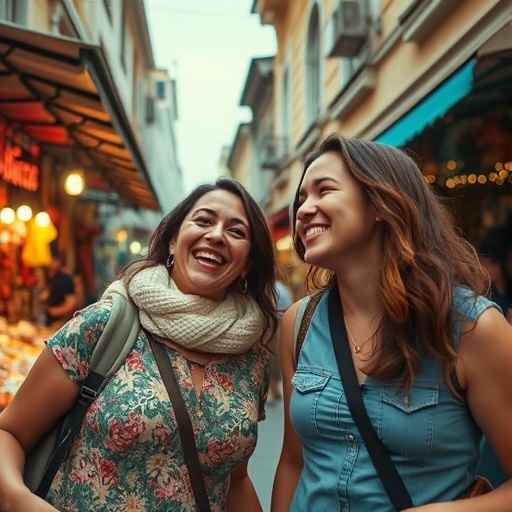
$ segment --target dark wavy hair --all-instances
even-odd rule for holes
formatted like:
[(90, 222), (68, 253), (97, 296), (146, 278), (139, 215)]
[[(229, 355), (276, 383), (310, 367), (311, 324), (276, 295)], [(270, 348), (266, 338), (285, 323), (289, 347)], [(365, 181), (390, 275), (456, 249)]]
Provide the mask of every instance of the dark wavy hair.
[[(402, 389), (410, 386), (421, 367), (422, 354), (427, 350), (442, 366), (445, 382), (455, 392), (451, 379), (456, 358), (452, 335), (455, 319), (452, 310), (452, 297), (455, 286), (467, 286), (477, 294), (486, 294), (488, 287), (488, 278), (480, 263), (476, 250), (460, 233), (449, 211), (425, 180), (415, 161), (401, 149), (373, 142), (346, 138), (334, 132), (305, 156), (303, 173), (292, 206), (294, 220), (299, 206), (298, 193), (306, 171), (319, 156), (331, 152), (341, 156), (350, 174), (357, 180), (384, 223), (383, 246), (384, 258), (380, 272), (379, 285), (384, 311), (378, 332), (381, 340), (377, 355), (365, 370), (372, 377), (379, 380), (400, 377)], [(313, 266), (308, 271), (308, 287), (325, 290), (336, 286), (336, 274)], [(305, 248), (297, 234), (294, 222), (293, 231), (294, 246), (299, 257), (304, 261)]]
[[(249, 221), (250, 232), (249, 270), (246, 277), (248, 285), (247, 292), (256, 302), (261, 309), (264, 319), (263, 331), (264, 335), (262, 342), (266, 344), (277, 328), (275, 282), (277, 269), (271, 236), (264, 214), (256, 202), (238, 181), (225, 177), (217, 179), (214, 183), (205, 183), (198, 186), (169, 213), (162, 220), (152, 235), (149, 244), (147, 256), (129, 263), (116, 272), (115, 279), (124, 279), (128, 284), (138, 271), (159, 264), (166, 264), (169, 253), (169, 244), (171, 240), (176, 238), (184, 220), (199, 199), (207, 193), (216, 190), (224, 190), (240, 198), (242, 202)], [(238, 280), (232, 286), (233, 290), (238, 290)]]

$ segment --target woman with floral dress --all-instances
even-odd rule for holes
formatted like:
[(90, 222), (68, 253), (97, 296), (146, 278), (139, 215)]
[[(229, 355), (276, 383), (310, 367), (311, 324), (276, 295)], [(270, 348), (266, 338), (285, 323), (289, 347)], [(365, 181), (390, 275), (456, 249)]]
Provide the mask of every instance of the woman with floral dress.
[[(276, 327), (274, 286), (275, 264), (270, 236), (262, 211), (239, 183), (225, 178), (198, 187), (163, 219), (151, 238), (147, 256), (122, 268), (100, 301), (80, 311), (52, 337), (14, 399), (0, 416), (0, 504), (3, 511), (48, 511), (75, 512), (96, 510), (109, 511), (195, 511), (195, 502), (172, 407), (145, 332), (163, 344), (173, 366), (191, 420), (204, 481), (212, 511), (261, 511), (260, 503), (247, 472), (248, 460), (255, 448), (258, 421), (262, 419), (269, 378), (269, 357), (265, 346)], [(21, 478), (25, 456), (38, 439), (71, 407), (78, 394), (78, 385), (88, 373), (92, 351), (109, 317), (113, 291), (128, 295), (139, 310), (141, 329), (132, 351), (89, 409), (70, 454), (57, 473), (45, 501), (30, 492)]]

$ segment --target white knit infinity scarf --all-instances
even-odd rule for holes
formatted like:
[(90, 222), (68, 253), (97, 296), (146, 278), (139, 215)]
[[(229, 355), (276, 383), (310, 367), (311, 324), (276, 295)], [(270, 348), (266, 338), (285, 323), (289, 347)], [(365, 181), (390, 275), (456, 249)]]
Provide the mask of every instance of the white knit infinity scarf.
[(183, 294), (170, 277), (165, 265), (159, 265), (139, 271), (132, 279), (127, 291), (123, 281), (115, 281), (105, 290), (104, 297), (114, 290), (130, 297), (139, 309), (139, 315), (142, 326), (154, 335), (171, 341), (188, 349), (213, 353), (236, 354), (244, 353), (262, 337), (263, 314), (257, 304), (251, 297), (238, 294), (229, 291), (223, 301), (219, 302), (196, 295)]

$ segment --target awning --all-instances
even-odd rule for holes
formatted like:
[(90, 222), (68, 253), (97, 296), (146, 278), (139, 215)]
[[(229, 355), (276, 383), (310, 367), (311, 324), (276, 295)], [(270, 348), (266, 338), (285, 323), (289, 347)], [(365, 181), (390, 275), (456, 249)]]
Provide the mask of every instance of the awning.
[(270, 230), (272, 238), (276, 241), (290, 233), (290, 225), (289, 208), (290, 207), (286, 206), (268, 217), (267, 220)]
[(116, 192), (122, 200), (131, 205), (156, 211), (160, 209), (144, 160), (109, 71), (108, 65), (100, 47), (69, 38), (52, 36), (29, 30), (0, 21), (0, 113), (12, 127), (27, 135), (50, 152), (65, 159), (71, 155), (79, 160), (85, 171), (88, 184), (93, 189)]
[(378, 136), (375, 141), (394, 146), (402, 146), (429, 126), (437, 119), (442, 116), (453, 106), (471, 91), (473, 83), (474, 60), (470, 60), (455, 72), (415, 106), (385, 131)]

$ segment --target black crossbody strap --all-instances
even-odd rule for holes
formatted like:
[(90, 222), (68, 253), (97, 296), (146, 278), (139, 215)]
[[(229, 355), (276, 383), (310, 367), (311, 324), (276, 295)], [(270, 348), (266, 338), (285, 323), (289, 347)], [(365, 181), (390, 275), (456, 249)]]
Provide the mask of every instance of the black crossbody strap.
[(330, 331), (341, 380), (345, 392), (347, 403), (354, 421), (355, 422), (366, 445), (373, 463), (388, 495), (395, 508), (399, 511), (413, 507), (411, 498), (387, 450), (370, 422), (363, 400), (353, 363), (342, 313), (339, 291), (335, 288), (329, 291), (328, 304), (328, 314)]
[(78, 398), (70, 412), (68, 421), (60, 435), (57, 445), (54, 450), (39, 484), (35, 492), (39, 496), (43, 498), (47, 495), (56, 474), (65, 459), (70, 451), (74, 441), (79, 432), (85, 416), (90, 405), (94, 400), (99, 392), (104, 379), (102, 375), (91, 371), (81, 387)]
[(150, 333), (145, 331), (149, 341), (162, 378), (172, 404), (176, 419), (181, 442), (193, 492), (199, 512), (210, 512), (210, 502), (205, 487), (191, 421), (187, 410), (171, 363), (169, 359), (164, 345), (156, 341)]

